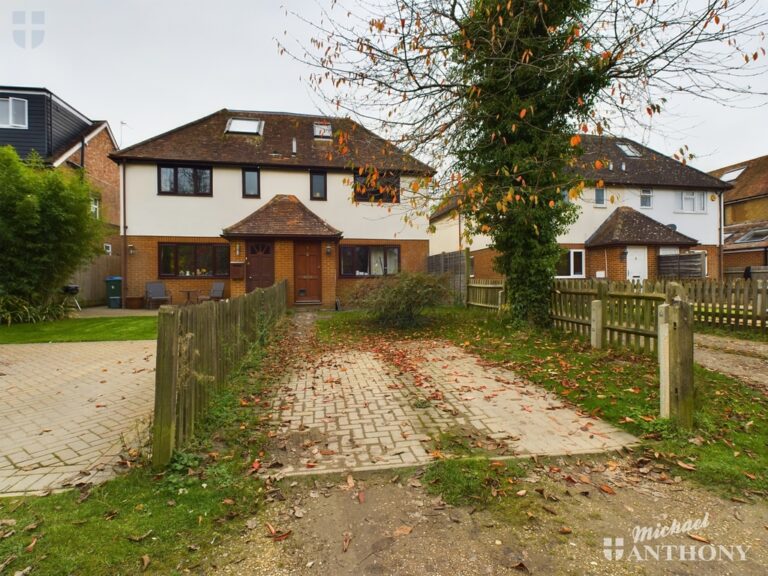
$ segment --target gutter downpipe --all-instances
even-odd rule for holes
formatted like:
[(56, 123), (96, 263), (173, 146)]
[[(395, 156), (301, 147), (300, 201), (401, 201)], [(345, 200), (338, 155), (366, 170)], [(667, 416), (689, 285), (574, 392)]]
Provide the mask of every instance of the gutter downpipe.
[(128, 268), (128, 259), (127, 222), (126, 188), (125, 173), (125, 161), (120, 162), (120, 180), (122, 196), (122, 247), (121, 270), (123, 279), (121, 285), (121, 300), (122, 308), (126, 307), (127, 280)]
[(718, 204), (719, 214), (719, 244), (718, 248), (719, 264), (719, 280), (723, 280), (725, 278), (724, 267), (724, 256), (723, 252), (724, 244), (723, 240), (724, 220), (723, 199), (724, 191), (720, 190), (718, 193), (719, 200)]

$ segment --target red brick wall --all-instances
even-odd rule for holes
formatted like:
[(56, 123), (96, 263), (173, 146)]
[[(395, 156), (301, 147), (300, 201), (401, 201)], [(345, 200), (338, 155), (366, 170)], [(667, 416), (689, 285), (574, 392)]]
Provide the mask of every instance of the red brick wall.
[[(115, 149), (106, 127), (89, 141), (85, 149), (85, 173), (90, 183), (101, 192), (101, 216), (103, 221), (118, 226), (120, 223), (120, 197), (119, 166), (107, 157)], [(66, 160), (79, 165), (81, 161), (81, 151), (79, 149)]]
[[(345, 239), (341, 240), (341, 245), (389, 246), (400, 246), (400, 270), (410, 272), (427, 272), (427, 259), (429, 252), (429, 240), (373, 240)], [(348, 305), (353, 301), (355, 293), (362, 284), (370, 282), (372, 278), (345, 278), (337, 277), (337, 294), (343, 305)], [(334, 267), (336, 275), (340, 274), (339, 252), (334, 249), (335, 260)]]
[(469, 252), (473, 260), (474, 277), (477, 279), (495, 279), (499, 280), (504, 277), (494, 269), (494, 259), (498, 253), (495, 250), (488, 248)]
[(724, 268), (745, 268), (748, 266), (763, 266), (768, 265), (765, 252), (762, 248), (761, 250), (750, 252), (746, 252), (730, 253), (726, 251), (723, 258), (724, 262)]
[[(586, 251), (586, 276), (589, 278), (596, 278), (597, 271), (605, 271), (605, 278), (613, 280), (626, 280), (626, 259), (623, 255), (625, 247), (602, 247), (600, 248), (588, 248)], [(649, 269), (650, 267), (650, 253), (649, 255)]]

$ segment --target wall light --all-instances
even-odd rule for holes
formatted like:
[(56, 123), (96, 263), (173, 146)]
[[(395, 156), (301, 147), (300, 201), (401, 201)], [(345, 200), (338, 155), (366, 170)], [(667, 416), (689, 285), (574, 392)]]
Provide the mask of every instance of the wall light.
[(137, 252), (135, 245), (129, 244), (128, 247), (128, 254), (132, 256), (136, 254)]
[(240, 244), (238, 241), (236, 244), (235, 242), (235, 252), (236, 256), (240, 256), (241, 249)]
[(332, 244), (329, 242), (326, 246), (326, 255), (329, 255), (329, 257), (332, 253)]

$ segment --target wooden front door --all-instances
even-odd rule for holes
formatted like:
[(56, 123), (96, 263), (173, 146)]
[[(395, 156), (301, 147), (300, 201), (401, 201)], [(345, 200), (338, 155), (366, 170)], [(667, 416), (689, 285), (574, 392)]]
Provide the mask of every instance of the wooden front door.
[(246, 291), (250, 292), (257, 288), (266, 288), (273, 285), (275, 276), (274, 267), (274, 242), (252, 241), (247, 243), (246, 268)]
[(294, 280), (295, 292), (294, 296), (295, 302), (321, 302), (321, 243), (317, 241), (294, 241)]

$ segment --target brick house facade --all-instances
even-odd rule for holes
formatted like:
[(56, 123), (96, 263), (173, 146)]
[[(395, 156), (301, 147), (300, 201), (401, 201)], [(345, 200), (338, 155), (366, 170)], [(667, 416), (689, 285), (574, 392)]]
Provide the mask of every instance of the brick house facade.
[(378, 277), (403, 271), (425, 271), (428, 251), (427, 218), (404, 224), (412, 181), (430, 177), (434, 171), (349, 119), (262, 112), (223, 110), (111, 155), (122, 171), (124, 207), (123, 238), (127, 254), (124, 267), (125, 295), (132, 306), (142, 299), (146, 282), (163, 280), (175, 303), (187, 301), (188, 291), (206, 294), (214, 282), (225, 283), (225, 296), (236, 296), (283, 279), (288, 282), (288, 305), (314, 304), (327, 308), (349, 304), (358, 286)]

